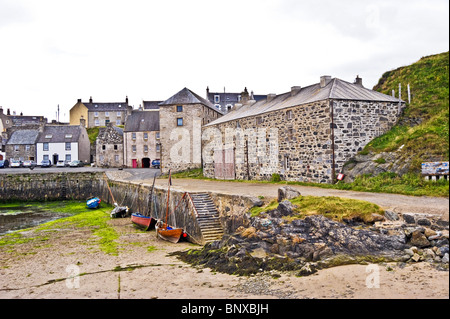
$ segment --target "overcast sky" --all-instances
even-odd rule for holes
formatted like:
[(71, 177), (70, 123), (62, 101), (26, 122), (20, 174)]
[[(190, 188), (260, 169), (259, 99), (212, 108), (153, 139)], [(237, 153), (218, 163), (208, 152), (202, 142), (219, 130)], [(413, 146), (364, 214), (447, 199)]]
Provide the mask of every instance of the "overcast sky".
[(60, 121), (69, 121), (69, 109), (80, 99), (87, 101), (91, 95), (96, 102), (114, 102), (125, 101), (125, 95), (136, 109), (143, 100), (165, 100), (185, 87), (205, 97), (207, 85), (212, 92), (240, 92), (246, 87), (257, 94), (282, 93), (289, 91), (292, 85), (306, 86), (319, 82), (320, 75), (329, 75), (351, 82), (359, 74), (365, 87), (372, 88), (385, 71), (416, 62), (423, 56), (449, 51), (449, 0), (443, 0), (357, 0), (331, 0), (311, 1), (289, 0), (126, 0), (80, 0), (74, 1), (52, 0), (0, 0), (0, 107), (26, 115), (45, 115), (49, 120), (56, 119), (57, 104), (60, 104)]

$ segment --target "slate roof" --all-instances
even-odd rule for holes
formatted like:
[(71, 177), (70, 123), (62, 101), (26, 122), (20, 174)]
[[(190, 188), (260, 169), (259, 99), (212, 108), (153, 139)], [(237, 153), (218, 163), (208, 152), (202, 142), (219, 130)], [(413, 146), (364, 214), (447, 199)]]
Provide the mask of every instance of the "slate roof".
[(143, 101), (143, 106), (144, 110), (158, 110), (159, 108), (159, 104), (163, 102), (164, 101)]
[(7, 143), (7, 145), (33, 145), (35, 144), (39, 134), (39, 130), (20, 130), (13, 132)]
[(101, 111), (99, 112), (108, 111), (126, 111), (129, 106), (128, 103), (124, 102), (106, 102), (108, 103), (101, 102), (97, 102), (89, 103), (83, 102), (83, 104), (87, 107), (89, 112), (94, 112)]
[(203, 98), (185, 87), (185, 88), (180, 91), (165, 101), (159, 104), (160, 106), (169, 105), (173, 105), (180, 104), (178, 105), (195, 104), (202, 104), (212, 109), (221, 114), (223, 114), (222, 112), (215, 107), (214, 106), (211, 102)]
[(139, 132), (158, 131), (160, 130), (159, 121), (159, 112), (134, 111), (127, 118), (126, 124), (123, 132)]
[(241, 107), (240, 109), (232, 111), (205, 126), (210, 126), (241, 118), (243, 118), (290, 107), (301, 105), (328, 99), (350, 100), (359, 101), (388, 102), (392, 102), (397, 103), (402, 100), (382, 93), (365, 88), (356, 84), (347, 82), (334, 77), (326, 86), (321, 87), (319, 83), (303, 88), (296, 94), (293, 97), (290, 92), (278, 95), (268, 102), (267, 99), (261, 100), (251, 105), (248, 104)]
[[(45, 126), (44, 131), (40, 133), (38, 138), (37, 143), (42, 143), (46, 142), (51, 143), (78, 142), (82, 131), (81, 127), (78, 125), (57, 125), (53, 126)], [(72, 135), (72, 137), (66, 139), (66, 135)], [(50, 139), (46, 137), (51, 136)]]

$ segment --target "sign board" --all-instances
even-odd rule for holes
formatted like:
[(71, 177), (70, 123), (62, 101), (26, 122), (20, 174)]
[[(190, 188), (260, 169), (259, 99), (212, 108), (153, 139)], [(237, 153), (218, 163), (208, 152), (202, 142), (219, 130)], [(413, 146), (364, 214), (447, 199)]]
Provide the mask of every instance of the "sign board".
[(422, 175), (449, 175), (449, 162), (425, 162), (427, 163), (422, 163)]
[(344, 179), (345, 175), (341, 173), (339, 173), (337, 177), (337, 180), (342, 181)]

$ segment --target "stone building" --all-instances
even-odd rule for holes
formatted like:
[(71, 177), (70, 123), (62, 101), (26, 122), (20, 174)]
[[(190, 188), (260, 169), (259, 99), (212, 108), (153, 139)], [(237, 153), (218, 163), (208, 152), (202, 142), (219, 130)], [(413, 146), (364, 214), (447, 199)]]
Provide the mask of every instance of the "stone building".
[(259, 101), (267, 98), (267, 95), (255, 95), (252, 90), (250, 94), (249, 94), (246, 87), (243, 92), (239, 93), (226, 92), (225, 87), (223, 92), (210, 92), (209, 87), (207, 87), (206, 92), (206, 99), (212, 103), (212, 104), (224, 114), (229, 113), (235, 105), (241, 103), (242, 98), (246, 95), (250, 97), (248, 98), (251, 100)]
[(159, 104), (161, 147), (161, 169), (162, 173), (167, 173), (170, 169), (173, 172), (196, 168), (201, 168), (202, 155), (201, 157), (202, 147), (201, 142), (202, 126), (211, 122), (222, 116), (222, 112), (216, 108), (210, 102), (185, 87), (180, 91), (165, 101)]
[(124, 139), (124, 164), (126, 167), (141, 168), (150, 168), (152, 160), (160, 158), (160, 133), (159, 112), (155, 111), (134, 111), (128, 116), (125, 127), (123, 141)]
[(99, 133), (96, 140), (96, 158), (95, 162), (97, 167), (123, 167), (124, 164), (123, 129), (120, 128), (113, 125), (113, 123), (109, 123), (105, 128), (100, 128)]
[(36, 161), (36, 142), (38, 138), (39, 133), (39, 129), (20, 129), (13, 131), (6, 144), (6, 151), (5, 158), (9, 160), (17, 160), (24, 161), (31, 160)]
[(204, 127), (203, 152), (203, 172), (206, 177), (228, 179), (245, 179), (268, 180), (275, 174), (279, 174), (283, 180), (328, 183), (333, 183), (337, 174), (341, 171), (345, 163), (349, 160), (371, 140), (387, 132), (396, 122), (405, 105), (404, 101), (363, 87), (361, 78), (357, 77), (353, 84), (330, 76), (323, 76), (318, 83), (306, 87), (294, 86), (289, 92), (279, 95), (269, 94), (265, 100), (251, 101), (244, 105), (237, 105), (234, 110)]
[(125, 102), (94, 102), (91, 96), (88, 102), (83, 102), (79, 98), (77, 102), (70, 110), (70, 125), (78, 125), (81, 120), (85, 120), (86, 128), (105, 126), (109, 123), (116, 125), (125, 125), (126, 119), (129, 114), (131, 114), (132, 108), (128, 103), (128, 97), (126, 97)]

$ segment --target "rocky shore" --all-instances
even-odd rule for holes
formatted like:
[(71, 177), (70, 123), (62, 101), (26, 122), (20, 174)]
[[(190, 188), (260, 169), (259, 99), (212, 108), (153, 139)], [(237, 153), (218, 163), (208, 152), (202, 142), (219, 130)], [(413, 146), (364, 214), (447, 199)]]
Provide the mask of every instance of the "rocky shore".
[(369, 224), (357, 219), (344, 220), (343, 222), (334, 221), (321, 215), (312, 215), (302, 219), (289, 219), (293, 212), (294, 206), (288, 199), (297, 196), (295, 191), (280, 194), (278, 208), (260, 214), (256, 217), (248, 217), (248, 227), (239, 227), (233, 234), (224, 236), (222, 240), (213, 242), (198, 250), (191, 250), (187, 252), (176, 252), (177, 256), (185, 262), (210, 268), (214, 270), (231, 274), (247, 275), (267, 271), (294, 271), (301, 276), (313, 274), (319, 270), (339, 265), (389, 262), (408, 263), (427, 262), (439, 269), (448, 271), (449, 255), (449, 223), (431, 215), (419, 214), (400, 214), (386, 210), (384, 216), (375, 214)]

